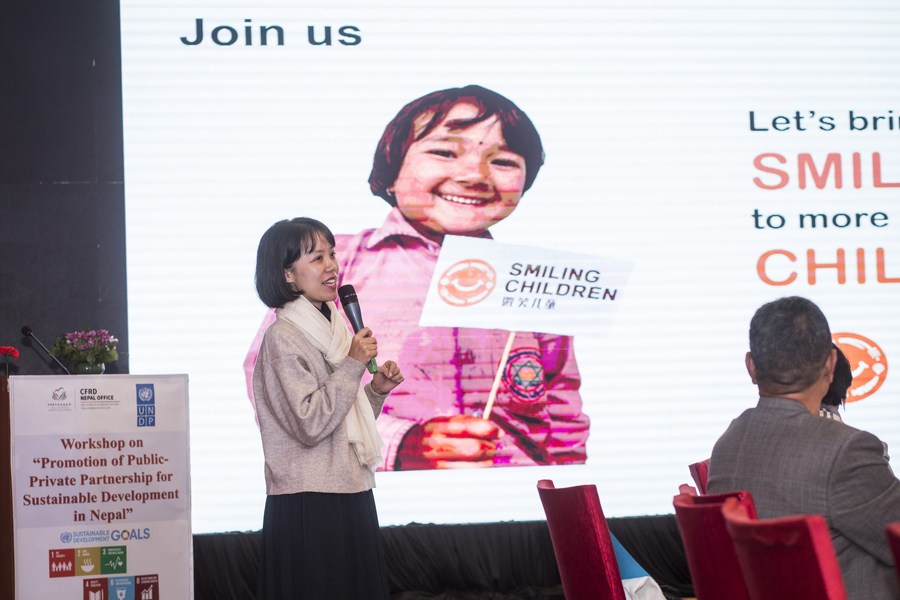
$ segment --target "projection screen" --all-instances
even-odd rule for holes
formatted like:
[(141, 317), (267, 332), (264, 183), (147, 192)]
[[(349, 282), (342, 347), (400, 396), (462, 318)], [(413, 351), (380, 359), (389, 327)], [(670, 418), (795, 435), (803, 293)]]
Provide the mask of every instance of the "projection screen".
[[(808, 296), (822, 307), (842, 348), (851, 353), (857, 377), (844, 420), (900, 445), (900, 403), (890, 363), (900, 351), (898, 196), (900, 186), (899, 9), (889, 2), (511, 2), (499, 1), (285, 2), (125, 1), (121, 2), (130, 360), (132, 374), (189, 374), (194, 532), (259, 529), (265, 494), (262, 450), (241, 364), (267, 312), (254, 289), (255, 252), (261, 235), (274, 221), (303, 215), (319, 219), (344, 239), (382, 228), (392, 208), (368, 183), (378, 140), (403, 105), (434, 91), (474, 84), (499, 93), (526, 114), (539, 134), (546, 159), (532, 185), (488, 233), (496, 244), (533, 249), (531, 256), (582, 255), (629, 265), (609, 327), (599, 332), (588, 315), (566, 348), (563, 387), (581, 425), (573, 459), (559, 460), (550, 450), (543, 460), (469, 469), (396, 470), (377, 473), (376, 496), (381, 524), (478, 522), (542, 519), (535, 481), (548, 477), (560, 485), (596, 482), (607, 516), (671, 513), (671, 498), (689, 477), (687, 464), (706, 458), (731, 419), (757, 400), (744, 366), (749, 319), (760, 304), (785, 295)], [(421, 308), (420, 291), (392, 289), (392, 300), (358, 289), (363, 315), (377, 322)], [(406, 375), (414, 380), (421, 371), (397, 332), (387, 326), (375, 335), (412, 361)], [(375, 263), (370, 274), (384, 290), (402, 267)], [(422, 419), (437, 416), (425, 395), (407, 398)], [(547, 425), (525, 414), (506, 433), (507, 443), (523, 428)], [(528, 380), (504, 379), (505, 393), (528, 396)], [(515, 339), (547, 331), (538, 318)]]

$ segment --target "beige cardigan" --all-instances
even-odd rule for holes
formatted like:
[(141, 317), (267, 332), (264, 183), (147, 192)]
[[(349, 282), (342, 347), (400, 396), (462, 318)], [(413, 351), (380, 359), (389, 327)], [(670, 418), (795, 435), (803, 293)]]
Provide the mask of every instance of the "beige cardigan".
[[(356, 391), (366, 370), (365, 365), (348, 356), (334, 371), (323, 356), (293, 324), (278, 318), (265, 333), (253, 375), (253, 386), (265, 458), (265, 474), (267, 494), (274, 495), (302, 492), (353, 493), (365, 491), (375, 487), (374, 475), (369, 469), (360, 465), (347, 437), (345, 417), (356, 400)], [(364, 388), (376, 419), (387, 395), (376, 394), (368, 383)]]

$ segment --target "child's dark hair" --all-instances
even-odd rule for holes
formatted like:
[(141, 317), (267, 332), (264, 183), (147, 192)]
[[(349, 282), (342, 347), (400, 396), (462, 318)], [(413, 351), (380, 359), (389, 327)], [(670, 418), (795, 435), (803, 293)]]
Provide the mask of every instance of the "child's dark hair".
[(836, 358), (832, 381), (825, 395), (822, 399), (822, 405), (836, 407), (844, 404), (849, 389), (852, 384), (853, 378), (852, 369), (849, 361), (840, 349), (835, 344)]
[(280, 308), (302, 295), (286, 281), (284, 272), (302, 255), (310, 252), (314, 249), (318, 237), (322, 236), (334, 247), (335, 241), (332, 232), (322, 223), (314, 219), (302, 217), (276, 222), (263, 234), (258, 247), (255, 277), (255, 285), (260, 299), (271, 308)]
[[(523, 193), (531, 187), (544, 161), (544, 154), (540, 136), (528, 116), (512, 102), (498, 93), (477, 85), (469, 85), (462, 87), (435, 91), (413, 101), (403, 107), (386, 127), (377, 146), (369, 179), (370, 188), (373, 194), (384, 199), (392, 206), (396, 206), (396, 200), (388, 190), (395, 182), (404, 158), (410, 146), (431, 132), (446, 116), (453, 107), (460, 103), (471, 103), (479, 109), (479, 114), (473, 118), (459, 121), (451, 124), (454, 129), (463, 129), (496, 115), (501, 125), (503, 136), (509, 149), (525, 158), (526, 167)], [(416, 133), (416, 121), (423, 115), (431, 115), (420, 132)]]

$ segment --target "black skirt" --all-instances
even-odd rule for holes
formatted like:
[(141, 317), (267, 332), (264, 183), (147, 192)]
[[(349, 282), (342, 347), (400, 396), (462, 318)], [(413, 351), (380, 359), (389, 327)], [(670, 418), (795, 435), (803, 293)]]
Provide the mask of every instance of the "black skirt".
[(383, 549), (373, 493), (369, 491), (353, 494), (303, 493), (267, 496), (262, 535), (258, 600), (381, 600), (389, 597)]

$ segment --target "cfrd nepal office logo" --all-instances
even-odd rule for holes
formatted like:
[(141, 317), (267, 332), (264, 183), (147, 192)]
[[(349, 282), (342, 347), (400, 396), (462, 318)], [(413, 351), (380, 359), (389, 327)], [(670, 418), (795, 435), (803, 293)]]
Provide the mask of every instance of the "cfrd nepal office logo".
[(490, 264), (482, 260), (476, 259), (467, 259), (458, 262), (446, 269), (438, 282), (438, 294), (443, 301), (452, 306), (462, 307), (475, 305), (488, 297), (495, 288), (497, 279), (496, 272)]
[(847, 393), (846, 402), (854, 402), (862, 400), (872, 395), (881, 387), (885, 380), (888, 372), (888, 363), (884, 352), (880, 346), (872, 340), (859, 334), (849, 332), (833, 333), (832, 339), (848, 359), (853, 376), (852, 384)]

